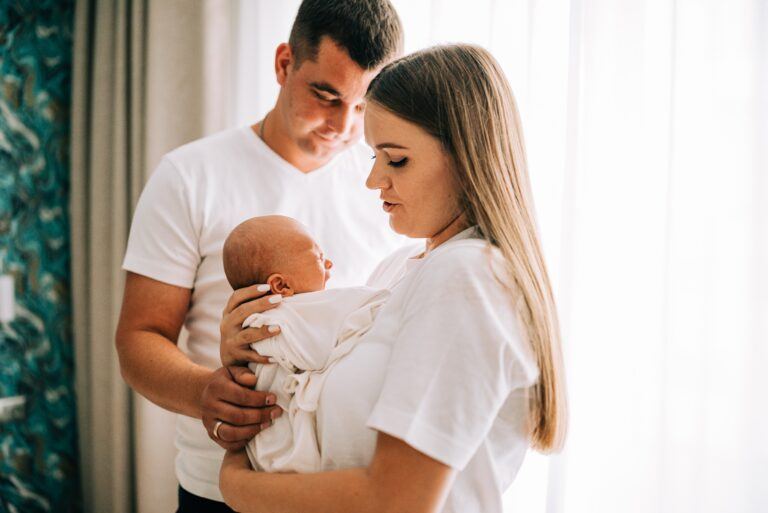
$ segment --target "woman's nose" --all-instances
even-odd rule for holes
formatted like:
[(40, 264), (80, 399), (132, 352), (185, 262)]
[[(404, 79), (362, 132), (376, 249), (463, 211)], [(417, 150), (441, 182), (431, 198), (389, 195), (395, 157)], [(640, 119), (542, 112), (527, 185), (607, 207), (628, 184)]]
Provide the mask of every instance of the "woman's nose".
[(377, 171), (377, 167), (375, 162), (365, 182), (366, 187), (373, 190), (377, 189), (381, 189), (385, 188), (384, 184), (384, 180), (383, 173)]

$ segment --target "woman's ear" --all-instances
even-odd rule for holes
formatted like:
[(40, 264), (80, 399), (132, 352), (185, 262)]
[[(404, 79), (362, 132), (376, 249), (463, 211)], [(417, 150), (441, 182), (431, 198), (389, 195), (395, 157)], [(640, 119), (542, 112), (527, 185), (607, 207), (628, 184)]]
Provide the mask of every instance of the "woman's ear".
[(293, 296), (294, 290), (289, 281), (285, 276), (276, 273), (271, 275), (267, 279), (267, 284), (270, 285), (271, 291), (274, 294), (280, 294), (285, 297)]

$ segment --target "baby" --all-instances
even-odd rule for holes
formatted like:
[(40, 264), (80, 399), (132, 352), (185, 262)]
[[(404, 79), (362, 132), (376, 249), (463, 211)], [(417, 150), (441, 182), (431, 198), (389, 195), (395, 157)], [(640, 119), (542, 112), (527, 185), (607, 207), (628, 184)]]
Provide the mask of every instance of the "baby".
[(250, 363), (249, 367), (257, 376), (256, 390), (274, 392), (278, 404), (287, 413), (274, 420), (274, 425), (251, 440), (246, 447), (253, 469), (275, 472), (315, 472), (320, 470), (320, 455), (317, 443), (315, 413), (322, 384), (329, 368), (352, 349), (363, 334), (368, 331), (378, 310), (386, 300), (388, 292), (365, 287), (324, 290), (332, 264), (323, 254), (304, 226), (295, 220), (284, 216), (266, 216), (252, 218), (238, 225), (226, 239), (223, 251), (224, 270), (230, 285), (237, 289), (260, 283), (269, 284), (273, 294), (280, 294), (285, 298), (280, 306), (263, 313), (253, 314), (244, 321), (243, 327), (280, 326), (280, 334), (250, 345), (253, 350), (272, 359), (270, 364)]

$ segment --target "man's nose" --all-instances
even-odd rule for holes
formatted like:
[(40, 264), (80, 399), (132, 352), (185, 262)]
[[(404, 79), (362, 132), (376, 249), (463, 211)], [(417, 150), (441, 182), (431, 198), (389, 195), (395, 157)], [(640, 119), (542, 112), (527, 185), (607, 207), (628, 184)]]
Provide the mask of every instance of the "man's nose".
[(336, 108), (334, 115), (328, 121), (329, 126), (332, 130), (341, 135), (345, 135), (349, 133), (355, 120), (355, 116), (357, 115), (356, 110), (353, 106), (343, 105)]

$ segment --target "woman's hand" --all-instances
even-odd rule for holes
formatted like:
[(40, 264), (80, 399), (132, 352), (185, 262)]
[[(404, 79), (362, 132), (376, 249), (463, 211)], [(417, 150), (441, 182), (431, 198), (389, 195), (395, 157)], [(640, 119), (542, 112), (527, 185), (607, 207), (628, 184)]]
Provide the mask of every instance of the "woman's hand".
[(249, 362), (264, 363), (269, 363), (269, 359), (252, 350), (249, 344), (277, 335), (280, 327), (242, 328), (243, 321), (252, 314), (264, 312), (278, 306), (283, 298), (279, 295), (266, 295), (270, 290), (269, 285), (253, 285), (233, 292), (223, 312), (220, 327), (220, 356), (223, 366), (242, 365)]

